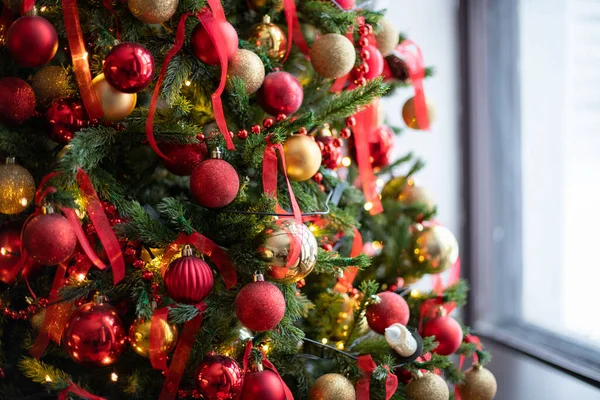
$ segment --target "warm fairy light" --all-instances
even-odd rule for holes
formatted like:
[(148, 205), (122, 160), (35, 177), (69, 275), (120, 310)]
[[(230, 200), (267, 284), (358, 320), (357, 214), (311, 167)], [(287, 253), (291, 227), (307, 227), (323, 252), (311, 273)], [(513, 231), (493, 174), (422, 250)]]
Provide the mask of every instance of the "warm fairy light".
[(88, 59), (89, 55), (88, 51), (87, 53), (86, 51), (82, 56), (83, 59), (86, 60)]
[(337, 349), (342, 350), (344, 349), (344, 343), (342, 342), (338, 342), (336, 346)]
[(191, 86), (192, 82), (188, 80), (186, 80), (185, 83), (186, 86)]
[(0, 247), (0, 254), (4, 256), (5, 254), (6, 256), (7, 252), (6, 248), (2, 247), (1, 249)]
[(52, 380), (50, 376), (49, 375), (45, 375), (45, 381), (49, 383), (53, 381)]
[(111, 381), (113, 382), (117, 382), (119, 378), (117, 374), (114, 372), (112, 372), (111, 375)]
[(263, 351), (266, 353), (268, 353), (270, 349), (270, 346), (267, 344), (266, 344), (262, 346)]
[(376, 185), (379, 187), (383, 187), (385, 182), (384, 181), (382, 178), (380, 178), (376, 180)]
[(420, 253), (420, 249), (416, 248), (414, 250), (414, 254), (417, 255)]
[(423, 262), (425, 261), (425, 257), (422, 255), (421, 254), (418, 258), (418, 261), (422, 263)]
[(326, 338), (322, 338), (321, 343), (325, 345), (328, 343), (328, 339)]
[(346, 156), (342, 158), (342, 165), (345, 167), (349, 167), (352, 163), (351, 158), (347, 156)]
[(341, 316), (343, 319), (348, 318), (348, 314), (347, 312), (343, 312), (342, 314), (341, 312)]
[(418, 289), (415, 289), (410, 292), (410, 296), (413, 298), (417, 298), (420, 297), (421, 293)]
[(364, 208), (366, 211), (370, 211), (373, 207), (373, 204), (371, 202), (366, 202), (368, 203), (365, 203)]
[(383, 248), (383, 244), (382, 243), (378, 241), (374, 241), (373, 243), (372, 241), (372, 246), (373, 250), (378, 251), (382, 249)]
[(86, 274), (82, 273), (78, 273), (80, 274), (77, 274), (76, 278), (78, 282), (83, 282), (86, 278)]
[(315, 225), (311, 224), (312, 225), (308, 225), (310, 226), (308, 227), (311, 232), (315, 232), (317, 229), (317, 227)]
[(26, 206), (28, 205), (28, 200), (25, 198), (23, 198), (20, 200), (20, 204), (25, 207)]
[(47, 8), (46, 6), (42, 6), (40, 9), (40, 12), (44, 12), (48, 9)]

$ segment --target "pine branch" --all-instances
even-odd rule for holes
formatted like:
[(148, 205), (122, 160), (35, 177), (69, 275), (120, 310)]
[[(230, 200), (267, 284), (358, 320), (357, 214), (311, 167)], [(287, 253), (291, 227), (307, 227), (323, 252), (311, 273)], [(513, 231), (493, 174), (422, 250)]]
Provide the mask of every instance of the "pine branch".
[(48, 364), (30, 357), (23, 357), (18, 364), (19, 369), (23, 374), (34, 382), (47, 386), (53, 390), (58, 391), (66, 389), (72, 380), (70, 375)]

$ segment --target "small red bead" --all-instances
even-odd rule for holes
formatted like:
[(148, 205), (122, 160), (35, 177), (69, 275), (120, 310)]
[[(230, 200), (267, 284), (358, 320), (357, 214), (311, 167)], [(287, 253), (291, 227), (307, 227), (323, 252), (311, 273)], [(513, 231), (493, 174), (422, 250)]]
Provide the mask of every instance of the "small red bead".
[(308, 132), (307, 131), (306, 127), (301, 127), (298, 131), (297, 133), (301, 135), (307, 135)]
[(366, 25), (362, 25), (359, 29), (359, 34), (362, 36), (367, 36), (369, 34), (369, 30), (367, 26)]
[(340, 135), (343, 139), (347, 139), (351, 137), (352, 133), (351, 128), (350, 130), (347, 126), (346, 128), (344, 128), (340, 131)]
[(367, 80), (364, 76), (357, 79), (355, 84), (358, 86), (365, 86), (367, 84)]
[(7, 308), (4, 308), (3, 311), (3, 315), (7, 317), (10, 316), (11, 311)]
[(181, 389), (177, 391), (177, 395), (178, 397), (183, 399), (189, 396), (186, 390)]
[(128, 257), (132, 257), (136, 255), (136, 249), (132, 247), (127, 247), (124, 252), (124, 255)]
[(337, 139), (334, 139), (333, 143), (334, 147), (342, 147), (343, 143), (343, 141), (339, 138), (335, 138)]
[(153, 301), (158, 305), (156, 306), (161, 306), (163, 302), (162, 296), (158, 295), (153, 295), (155, 296), (152, 296)]
[(348, 118), (347, 116), (345, 123), (347, 127), (352, 127), (356, 125), (356, 118), (353, 116), (349, 116)]
[(235, 134), (231, 131), (229, 131), (229, 136), (232, 138), (234, 138)]
[(360, 53), (360, 57), (363, 61), (367, 61), (369, 60), (371, 55), (370, 54), (369, 50), (365, 49), (361, 49)]
[(263, 125), (265, 128), (269, 128), (273, 126), (274, 124), (274, 120), (271, 118), (265, 118), (263, 122)]
[(239, 130), (237, 134), (238, 138), (243, 140), (247, 138), (248, 136), (248, 131), (244, 129), (240, 130)]
[(323, 179), (323, 177), (322, 173), (318, 172), (313, 176), (313, 180), (318, 183), (321, 183)]
[(359, 39), (358, 43), (359, 47), (363, 48), (368, 46), (369, 44), (369, 40), (365, 37), (363, 37)]
[(49, 300), (46, 298), (40, 298), (38, 301), (39, 306), (42, 307), (47, 307), (49, 303)]
[(148, 281), (149, 281), (153, 279), (154, 275), (152, 271), (147, 270), (142, 273), (142, 279)]
[(368, 64), (364, 63), (358, 67), (362, 74), (366, 74), (368, 73), (370, 68)]
[(277, 123), (278, 122), (281, 122), (286, 119), (287, 119), (287, 115), (283, 114), (278, 114), (276, 118)]
[(191, 397), (194, 399), (201, 399), (202, 397), (202, 396), (199, 392), (194, 389), (191, 393)]
[(75, 305), (78, 307), (86, 303), (86, 299), (82, 298), (80, 298), (75, 301)]
[(333, 250), (333, 246), (329, 243), (326, 243), (322, 245), (322, 248), (326, 251), (331, 251)]
[(10, 311), (10, 316), (8, 316), (12, 319), (16, 319), (18, 316), (16, 312), (14, 311)]
[(156, 292), (160, 289), (160, 285), (158, 283), (154, 282), (151, 286), (151, 290), (154, 292)]
[(258, 124), (251, 126), (251, 132), (254, 134), (259, 134), (261, 132), (261, 128)]
[(87, 236), (91, 236), (95, 234), (96, 232), (96, 230), (93, 224), (86, 224), (84, 228), (85, 232)]
[(373, 28), (372, 25), (368, 24), (364, 25), (366, 26), (368, 30), (368, 34), (370, 35), (373, 34), (374, 30), (373, 32)]
[(30, 313), (34, 313), (38, 310), (37, 309), (36, 305), (32, 304), (27, 307), (27, 311)]
[(204, 141), (205, 139), (205, 135), (203, 133), (199, 133), (196, 137), (199, 141)]
[(306, 284), (306, 283), (305, 279), (301, 279), (301, 280), (297, 282), (297, 288), (301, 288), (305, 286)]
[(133, 263), (133, 267), (136, 269), (141, 269), (147, 264), (141, 259), (136, 259)]
[(319, 187), (319, 189), (323, 192), (325, 192), (326, 189), (324, 185), (320, 184)]
[(317, 144), (319, 147), (322, 152), (325, 148), (325, 144), (324, 146), (323, 142), (317, 142)]

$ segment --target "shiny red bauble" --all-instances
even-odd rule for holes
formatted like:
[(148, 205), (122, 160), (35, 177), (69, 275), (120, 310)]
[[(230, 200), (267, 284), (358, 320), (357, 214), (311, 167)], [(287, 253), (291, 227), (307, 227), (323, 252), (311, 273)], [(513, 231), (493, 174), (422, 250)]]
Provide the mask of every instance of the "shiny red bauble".
[(422, 337), (435, 336), (435, 341), (438, 342), (438, 346), (432, 351), (441, 355), (450, 355), (456, 352), (460, 346), (463, 340), (463, 333), (461, 325), (452, 317), (444, 316), (440, 316), (427, 321), (423, 328)]
[(44, 117), (49, 129), (49, 135), (52, 140), (61, 144), (66, 144), (74, 137), (75, 133), (84, 128), (90, 126), (90, 121), (81, 100), (72, 98), (65, 98), (53, 101), (45, 112)]
[(17, 226), (7, 225), (0, 227), (0, 282), (8, 284), (14, 282), (18, 272), (19, 266), (21, 242), (21, 229)]
[(381, 53), (376, 46), (370, 45), (366, 46), (364, 50), (368, 51), (370, 55), (368, 60), (364, 61), (368, 66), (368, 71), (363, 74), (366, 79), (372, 79), (382, 75), (384, 68), (384, 59)]
[(285, 299), (282, 293), (274, 284), (263, 281), (257, 281), (249, 284), (243, 287), (238, 294), (235, 301), (235, 311), (238, 318), (244, 326), (253, 331), (262, 332), (270, 330), (276, 327), (282, 319), (285, 313), (286, 307)]
[(207, 147), (205, 143), (193, 144), (163, 143), (158, 146), (159, 148), (168, 159), (163, 159), (163, 164), (168, 171), (179, 176), (189, 176), (195, 167), (207, 158)]
[(77, 238), (73, 229), (69, 221), (63, 215), (51, 213), (37, 215), (27, 222), (22, 236), (23, 246), (29, 256), (33, 258), (36, 262), (42, 265), (47, 266), (55, 265), (62, 262), (66, 262), (73, 254), (77, 245)]
[(226, 161), (219, 159), (208, 159), (197, 165), (193, 170), (190, 179), (190, 188), (193, 198), (201, 205), (208, 208), (221, 208), (226, 206), (232, 202), (237, 195), (239, 188), (239, 178), (236, 170)]
[(36, 104), (35, 94), (31, 86), (25, 81), (21, 79), (12, 77), (0, 78), (0, 123), (11, 124), (20, 124), (26, 121), (34, 115)]
[(262, 370), (264, 371), (250, 373), (246, 375), (241, 395), (239, 400), (285, 400), (286, 397), (284, 388), (279, 376), (275, 373), (269, 370)]
[[(208, 33), (201, 24), (198, 24), (191, 34), (190, 44), (191, 44), (193, 54), (200, 60), (205, 63), (211, 65), (220, 65), (220, 60), (215, 47)], [(221, 33), (217, 39), (223, 41), (225, 44), (227, 60), (230, 59), (234, 56), (238, 49), (238, 36), (234, 27), (228, 21), (218, 21), (218, 27)]]
[(263, 110), (272, 115), (284, 114), (289, 116), (295, 113), (302, 105), (304, 93), (301, 85), (295, 76), (287, 72), (281, 71), (277, 71), (269, 74), (265, 77), (263, 84), (258, 93), (258, 100)]
[(244, 380), (244, 375), (239, 365), (233, 358), (220, 355), (208, 355), (202, 360), (195, 373), (194, 378), (197, 392), (203, 396), (202, 398), (208, 400), (228, 400), (237, 399), (240, 392), (241, 392)]
[(403, 297), (393, 292), (383, 292), (376, 295), (382, 300), (380, 302), (371, 304), (367, 307), (366, 316), (369, 327), (374, 331), (380, 334), (384, 334), (386, 328), (396, 323), (399, 323), (403, 325), (407, 325), (410, 315), (409, 306)]
[(141, 91), (147, 87), (152, 80), (154, 72), (154, 61), (150, 52), (142, 45), (135, 43), (123, 43), (114, 47), (108, 54), (105, 59), (103, 69), (105, 78), (111, 86), (121, 92), (128, 93), (136, 93)]
[(58, 49), (58, 37), (54, 26), (47, 20), (41, 17), (35, 16), (23, 16), (14, 22), (7, 31), (6, 36), (6, 45), (13, 59), (19, 64), (25, 67), (39, 67), (51, 61)]
[(107, 304), (86, 303), (73, 312), (63, 332), (63, 342), (70, 357), (78, 363), (99, 367), (113, 364), (125, 350), (127, 345), (127, 335), (122, 323), (114, 307)]
[(214, 282), (212, 271), (206, 262), (199, 258), (192, 255), (185, 255), (171, 262), (163, 277), (165, 286), (170, 297), (177, 302), (181, 303), (192, 304), (199, 303), (207, 297), (212, 289)]

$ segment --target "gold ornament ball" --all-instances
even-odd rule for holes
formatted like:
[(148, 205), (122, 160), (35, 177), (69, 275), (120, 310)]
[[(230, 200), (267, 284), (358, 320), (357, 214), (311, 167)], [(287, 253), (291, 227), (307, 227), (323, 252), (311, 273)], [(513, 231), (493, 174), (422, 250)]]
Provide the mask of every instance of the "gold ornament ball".
[(399, 201), (408, 206), (413, 206), (419, 204), (426, 205), (428, 211), (433, 211), (435, 205), (429, 193), (425, 188), (415, 185), (412, 179), (406, 179), (406, 177), (396, 177), (387, 182), (384, 186), (381, 193), (383, 200), (394, 200)]
[(309, 179), (317, 173), (320, 167), (322, 159), (321, 150), (313, 138), (306, 135), (293, 135), (284, 142), (283, 146), (285, 157), (286, 169), (289, 179), (296, 181), (304, 181)]
[[(403, 119), (407, 126), (413, 129), (417, 130), (421, 129), (417, 120), (415, 105), (415, 100), (412, 96), (404, 105), (402, 111), (402, 115)], [(435, 120), (436, 116), (436, 112), (434, 104), (427, 99), (426, 100), (426, 104), (428, 113), (428, 117), (430, 124)]]
[(347, 339), (349, 334), (349, 330), (352, 325), (354, 321), (354, 311), (357, 309), (358, 303), (357, 299), (348, 295), (346, 292), (342, 296), (343, 300), (340, 306), (338, 316), (333, 332), (333, 337), (338, 340), (342, 340)]
[(449, 269), (454, 265), (458, 258), (459, 254), (459, 248), (457, 240), (453, 233), (446, 227), (439, 225), (428, 226), (424, 227), (418, 223), (415, 227), (415, 231), (413, 238), (413, 245), (412, 254), (416, 261), (421, 264), (426, 263), (430, 273), (439, 273)]
[(419, 377), (415, 377), (410, 381), (406, 387), (405, 392), (407, 400), (448, 400), (450, 395), (448, 387), (444, 379), (437, 375), (430, 372), (425, 372)]
[(354, 46), (350, 40), (341, 34), (330, 33), (319, 37), (314, 43), (310, 51), (310, 58), (314, 69), (322, 77), (330, 79), (336, 79), (349, 73), (354, 66), (356, 59), (356, 52)]
[(265, 50), (268, 57), (274, 61), (281, 61), (284, 57), (287, 50), (288, 43), (286, 35), (280, 27), (272, 23), (269, 16), (265, 16), (262, 22), (251, 27), (248, 36), (248, 40), (256, 45), (257, 47)]
[(144, 23), (151, 24), (159, 24), (168, 21), (175, 13), (178, 6), (179, 0), (128, 0), (127, 3), (130, 11), (136, 18)]
[(106, 80), (104, 74), (101, 74), (93, 79), (92, 84), (104, 113), (104, 119), (111, 121), (119, 121), (129, 116), (134, 109), (136, 104), (137, 96), (135, 93), (126, 93), (120, 92), (112, 87)]
[(462, 400), (492, 400), (495, 396), (497, 392), (497, 383), (493, 374), (487, 369), (479, 365), (475, 365), (465, 372), (465, 381), (460, 385), (458, 385), (458, 390), (461, 396)]
[(347, 378), (339, 374), (331, 373), (319, 377), (315, 382), (309, 393), (309, 400), (356, 400), (356, 394), (354, 386)]
[(41, 328), (43, 324), (45, 317), (46, 313), (46, 309), (42, 309), (36, 313), (31, 316), (30, 321), (32, 327), (33, 327), (35, 331), (39, 331)]
[(34, 179), (29, 171), (23, 167), (15, 163), (14, 158), (7, 158), (6, 164), (0, 166), (0, 213), (5, 214), (16, 214), (24, 211), (34, 198), (36, 188)]
[[(135, 352), (140, 355), (147, 358), (149, 357), (149, 344), (151, 328), (151, 320), (136, 320), (131, 326), (129, 330), (129, 340), (132, 347)], [(174, 348), (177, 342), (178, 336), (178, 332), (176, 326), (168, 324), (167, 322), (161, 320), (161, 329), (163, 332), (163, 343), (161, 347), (162, 352), (166, 354), (170, 353)]]
[(229, 77), (236, 77), (241, 79), (245, 84), (247, 94), (253, 94), (262, 86), (265, 76), (265, 70), (264, 65), (259, 57), (254, 52), (240, 48), (229, 63), (228, 70)]
[(376, 41), (376, 45), (379, 50), (384, 57), (390, 55), (394, 50), (399, 43), (399, 30), (393, 22), (386, 18), (381, 18), (379, 22), (382, 28), (380, 32), (375, 35)]
[[(249, 9), (256, 11), (257, 11), (267, 6), (267, 0), (247, 0), (247, 4)], [(283, 10), (283, 0), (274, 0), (270, 2), (273, 3), (275, 11), (280, 12)]]
[(38, 104), (45, 105), (56, 99), (68, 96), (74, 92), (70, 87), (67, 73), (62, 66), (46, 66), (37, 72), (32, 79), (31, 85), (35, 93)]

